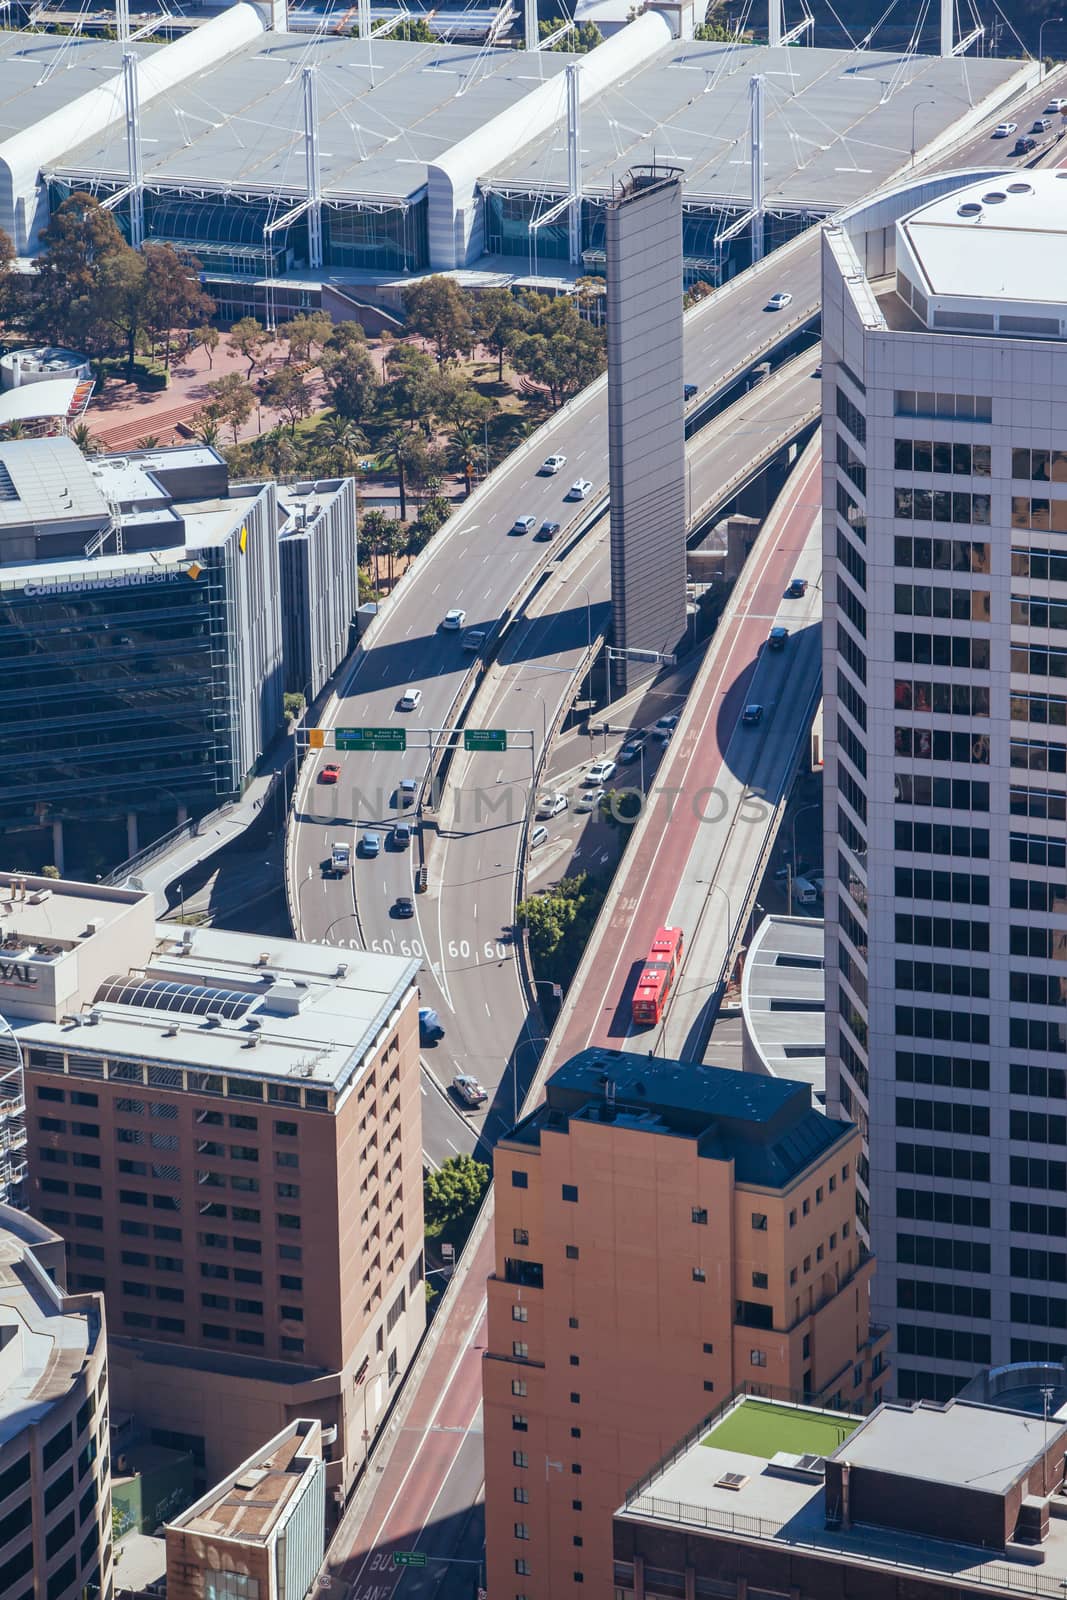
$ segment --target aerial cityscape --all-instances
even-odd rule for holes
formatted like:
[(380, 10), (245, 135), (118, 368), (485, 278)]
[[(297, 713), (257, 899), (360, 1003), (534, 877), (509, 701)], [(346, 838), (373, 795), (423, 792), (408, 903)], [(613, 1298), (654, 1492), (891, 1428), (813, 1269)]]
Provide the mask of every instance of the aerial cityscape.
[(143, 0), (12, 0), (0, 28), (0, 1070), (0, 1600), (950, 1600), (1067, 1595), (1067, 1133), (1067, 541), (1067, 173), (1067, 21), (1036, 0), (447, 0)]

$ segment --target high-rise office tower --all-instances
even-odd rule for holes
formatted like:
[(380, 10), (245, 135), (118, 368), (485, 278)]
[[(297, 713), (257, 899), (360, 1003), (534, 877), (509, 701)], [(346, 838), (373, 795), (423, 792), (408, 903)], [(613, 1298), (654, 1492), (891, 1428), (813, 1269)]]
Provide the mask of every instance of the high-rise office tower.
[(896, 1326), (897, 1391), (904, 1398), (949, 1396), (983, 1364), (1063, 1357), (1067, 1304), (1064, 1288), (1067, 893), (1067, 415), (1066, 185), (1060, 173), (1023, 171), (1000, 178), (947, 175), (862, 207), (826, 230), (823, 255), (824, 517), (828, 1103), (869, 1130), (869, 1228), (878, 1259), (874, 1314)]
[(192, 1451), (202, 1488), (219, 1479), (297, 1417), (321, 1421), (330, 1502), (343, 1498), (425, 1325), (416, 962), (272, 938), (156, 923), (150, 893), (0, 874), (0, 1010), (19, 1041), (25, 1066), (31, 1210), (67, 1240), (68, 1289), (106, 1294), (112, 1395), (157, 1443)]
[(885, 1338), (868, 1324), (869, 1282), (873, 1264), (856, 1235), (855, 1164), (860, 1148), (859, 1130), (815, 1111), (807, 1084), (594, 1048), (573, 1058), (550, 1077), (544, 1102), (499, 1142), (495, 1154), (495, 1270), (488, 1286), (488, 1344), (483, 1371), (488, 1591), (497, 1600), (558, 1600), (612, 1593), (611, 1518), (629, 1487), (738, 1386), (862, 1410), (882, 1393)]
[(686, 549), (682, 263), (682, 175), (678, 167), (635, 168), (605, 208), (611, 576), (614, 645), (618, 651), (652, 651), (649, 665), (616, 659), (611, 681), (618, 692), (655, 669), (655, 653), (673, 653), (686, 628)]

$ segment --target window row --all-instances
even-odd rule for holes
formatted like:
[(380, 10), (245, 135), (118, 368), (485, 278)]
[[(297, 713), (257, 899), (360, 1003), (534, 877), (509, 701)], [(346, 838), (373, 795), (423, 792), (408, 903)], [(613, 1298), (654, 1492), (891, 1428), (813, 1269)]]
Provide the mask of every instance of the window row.
[(920, 854), (985, 860), (989, 859), (989, 830), (945, 823), (930, 823), (915, 821), (897, 820), (894, 824), (894, 844), (897, 851)]
[(1067, 531), (1067, 499), (1034, 498), (1022, 496), (1011, 496), (1011, 527), (1043, 531)]
[(894, 780), (894, 798), (896, 803), (931, 808), (989, 812), (989, 784), (973, 780), (932, 777), (927, 775), (897, 774)]
[(894, 683), (894, 706), (899, 711), (913, 711), (923, 714), (946, 714), (973, 718), (990, 716), (990, 691), (988, 687), (966, 683), (943, 683), (938, 681), (897, 679)]
[(895, 919), (895, 937), (897, 943), (936, 947), (940, 949), (989, 951), (989, 921), (975, 921), (943, 917), (897, 913)]
[(894, 635), (894, 657), (897, 662), (937, 665), (941, 667), (955, 667), (975, 671), (988, 670), (990, 665), (990, 640), (962, 634), (949, 634), (941, 631), (929, 633), (896, 631)]
[(896, 1081), (964, 1089), (988, 1093), (990, 1085), (990, 1069), (988, 1061), (920, 1052), (898, 1051), (895, 1056)]
[(1029, 578), (1045, 582), (1067, 583), (1067, 554), (1046, 550), (1013, 548), (1011, 554), (1011, 576)]
[(905, 390), (894, 390), (894, 415), (900, 417), (918, 417), (936, 420), (992, 422), (992, 396)]
[(900, 520), (936, 521), (942, 523), (982, 526), (991, 525), (991, 496), (987, 494), (897, 486), (894, 490), (894, 516)]
[(924, 536), (895, 536), (894, 541), (894, 565), (902, 567), (983, 575), (990, 574), (990, 544), (983, 542)]
[(896, 867), (894, 875), (894, 893), (901, 898), (927, 899), (947, 903), (989, 905), (989, 877), (984, 874), (975, 874), (937, 869)]
[(898, 727), (894, 729), (894, 755), (918, 760), (947, 761), (972, 764), (989, 765), (989, 735), (924, 728)]
[(894, 589), (894, 610), (896, 615), (934, 618), (986, 623), (991, 621), (991, 600), (989, 591), (947, 587), (942, 585), (923, 585), (895, 584)]

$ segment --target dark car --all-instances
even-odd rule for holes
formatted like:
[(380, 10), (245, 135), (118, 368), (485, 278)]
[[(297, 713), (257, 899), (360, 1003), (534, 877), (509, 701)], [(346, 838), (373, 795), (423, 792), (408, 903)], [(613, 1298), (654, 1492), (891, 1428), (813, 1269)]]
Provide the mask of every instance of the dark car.
[(425, 1007), (420, 1007), (418, 1015), (418, 1020), (421, 1042), (426, 1043), (435, 1042), (443, 1036), (445, 1031), (435, 1010)]
[(807, 590), (808, 584), (806, 579), (795, 577), (790, 582), (785, 592), (785, 598), (799, 598), (804, 596)]
[(683, 389), (683, 398), (687, 402), (695, 398), (698, 392), (698, 385), (691, 383), (685, 383)]
[(396, 899), (394, 910), (395, 917), (404, 919), (413, 917), (415, 911), (414, 902), (412, 898), (405, 896), (401, 896)]
[(535, 537), (535, 542), (550, 542), (556, 538), (561, 530), (561, 525), (558, 521), (546, 520), (541, 525)]
[(772, 651), (780, 651), (784, 648), (789, 636), (788, 629), (782, 626), (775, 626), (770, 630), (767, 641), (767, 648)]
[(745, 707), (742, 716), (742, 723), (746, 726), (754, 726), (759, 724), (762, 719), (763, 713), (763, 708), (762, 704), (756, 703), (751, 703)]
[(1025, 136), (1017, 139), (1012, 152), (1013, 155), (1025, 155), (1035, 150), (1037, 146), (1036, 141), (1033, 137)]

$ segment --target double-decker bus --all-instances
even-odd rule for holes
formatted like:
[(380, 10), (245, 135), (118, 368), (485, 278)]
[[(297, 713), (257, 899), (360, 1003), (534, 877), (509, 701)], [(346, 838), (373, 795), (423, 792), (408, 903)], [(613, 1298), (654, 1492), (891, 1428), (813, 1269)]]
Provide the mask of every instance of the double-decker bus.
[(632, 1002), (632, 1016), (635, 1025), (645, 1027), (658, 1023), (661, 1019), (681, 965), (684, 944), (683, 929), (663, 927), (657, 931), (646, 959), (639, 974)]

